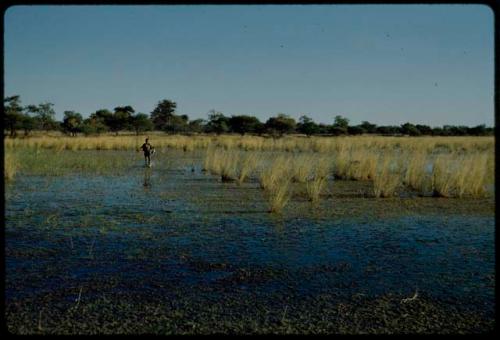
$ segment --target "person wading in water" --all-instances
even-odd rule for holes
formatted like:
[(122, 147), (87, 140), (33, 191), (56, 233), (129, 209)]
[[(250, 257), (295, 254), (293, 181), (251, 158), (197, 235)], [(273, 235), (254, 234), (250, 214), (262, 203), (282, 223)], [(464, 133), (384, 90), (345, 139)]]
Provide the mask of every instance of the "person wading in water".
[(141, 147), (142, 151), (143, 149), (145, 160), (145, 164), (147, 167), (151, 167), (151, 155), (154, 154), (155, 150), (153, 146), (149, 143), (148, 138), (147, 139), (146, 137), (145, 142)]

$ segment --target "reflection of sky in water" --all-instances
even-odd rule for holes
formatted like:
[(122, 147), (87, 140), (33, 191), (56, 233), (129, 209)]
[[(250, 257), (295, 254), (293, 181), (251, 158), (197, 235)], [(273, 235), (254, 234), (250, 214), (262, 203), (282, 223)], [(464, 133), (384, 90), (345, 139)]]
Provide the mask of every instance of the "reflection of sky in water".
[[(137, 167), (130, 171), (130, 176), (106, 177), (87, 177), (69, 176), (57, 178), (20, 177), (13, 186), (8, 186), (6, 204), (7, 294), (22, 294), (31, 290), (60, 288), (69, 282), (54, 274), (29, 282), (32, 273), (59, 269), (72, 280), (89, 280), (96, 275), (119, 275), (124, 280), (140, 279), (138, 285), (147, 286), (156, 280), (176, 280), (184, 284), (212, 284), (236, 268), (271, 268), (277, 273), (273, 280), (257, 285), (253, 289), (280, 289), (285, 286), (294, 287), (300, 292), (309, 294), (319, 292), (344, 294), (357, 293), (375, 294), (387, 292), (411, 295), (417, 287), (420, 292), (444, 298), (493, 303), (494, 247), (494, 216), (417, 215), (360, 221), (344, 217), (325, 221), (305, 218), (278, 219), (266, 213), (238, 214), (206, 213), (214, 203), (206, 201), (210, 196), (220, 200), (221, 210), (231, 211), (230, 201), (247, 200), (251, 204), (249, 197), (236, 197), (236, 191), (201, 174), (193, 175), (190, 168), (146, 173), (143, 168)], [(187, 266), (191, 262), (229, 264), (230, 268), (197, 271)], [(41, 256), (22, 256), (23, 251), (40, 252)], [(95, 245), (92, 260), (87, 259), (92, 241)], [(261, 197), (256, 189), (247, 194)], [(189, 177), (192, 186), (182, 185)], [(226, 198), (220, 196), (224, 189)], [(46, 223), (51, 215), (51, 224)]]

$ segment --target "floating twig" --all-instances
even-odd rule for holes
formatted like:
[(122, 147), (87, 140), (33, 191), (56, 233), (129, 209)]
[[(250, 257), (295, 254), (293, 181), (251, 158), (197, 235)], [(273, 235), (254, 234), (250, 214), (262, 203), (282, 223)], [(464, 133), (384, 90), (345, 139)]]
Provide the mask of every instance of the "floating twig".
[(401, 303), (405, 303), (407, 302), (416, 300), (418, 296), (418, 288), (416, 288), (414, 295), (410, 298), (405, 298), (401, 300)]

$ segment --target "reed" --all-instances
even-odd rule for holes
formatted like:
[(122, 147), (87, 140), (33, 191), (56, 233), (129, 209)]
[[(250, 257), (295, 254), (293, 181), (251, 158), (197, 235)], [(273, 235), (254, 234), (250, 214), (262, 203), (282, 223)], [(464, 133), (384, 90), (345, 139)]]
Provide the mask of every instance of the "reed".
[(238, 176), (237, 166), (238, 164), (238, 153), (234, 151), (223, 151), (220, 160), (221, 160), (220, 165), (220, 173), (222, 182), (232, 181), (236, 180)]
[(4, 157), (4, 179), (7, 181), (12, 181), (14, 178), (18, 170), (19, 165), (18, 160), (15, 155), (11, 152), (7, 151), (9, 152), (5, 152)]
[(246, 178), (250, 176), (251, 173), (255, 170), (257, 166), (258, 160), (257, 154), (253, 152), (248, 152), (250, 153), (245, 152), (244, 155), (240, 155), (239, 167), (238, 174), (238, 183), (240, 184), (244, 182)]
[(264, 189), (264, 193), (267, 197), (269, 205), (269, 211), (273, 213), (281, 213), (284, 207), (288, 202), (290, 200), (291, 194), (290, 186), (292, 177), (292, 173), (289, 169), (290, 165), (292, 162), (291, 158), (282, 155), (273, 159), (263, 160), (264, 164), (261, 164), (264, 168), (260, 171), (259, 178), (261, 188)]
[(259, 176), (259, 180), (261, 188), (265, 190), (273, 190), (282, 180), (287, 179), (287, 180), (291, 179), (291, 173), (290, 169), (291, 159), (282, 155), (281, 155), (273, 160), (264, 160), (267, 164), (263, 165), (264, 169), (261, 170)]
[(378, 163), (378, 170), (375, 174), (373, 180), (373, 188), (375, 197), (390, 197), (394, 196), (401, 182), (401, 176), (397, 169), (394, 165), (394, 159), (389, 155), (385, 154), (380, 156)]
[(296, 182), (303, 183), (307, 182), (311, 177), (315, 161), (315, 157), (309, 154), (305, 154), (301, 153), (293, 158), (291, 166), (292, 172), (292, 181)]
[(420, 150), (415, 152), (406, 154), (406, 157), (402, 157), (406, 164), (406, 167), (402, 170), (404, 174), (403, 177), (403, 183), (411, 188), (415, 190), (425, 191), (425, 186), (426, 170), (427, 162), (426, 151)]
[(291, 195), (290, 185), (291, 181), (289, 177), (287, 177), (274, 184), (273, 186), (269, 187), (266, 191), (268, 197), (269, 205), (269, 212), (274, 213), (281, 213), (283, 209), (286, 205), (290, 199)]
[(488, 165), (490, 164), (488, 155), (483, 153), (475, 153), (459, 156), (451, 154), (438, 156), (433, 165), (433, 170), (432, 183), (434, 196), (443, 197), (468, 197), (479, 198), (488, 196), (488, 192), (486, 188), (487, 184), (494, 182), (489, 173)]
[(306, 183), (306, 189), (307, 195), (310, 201), (314, 203), (318, 202), (319, 201), (320, 195), (327, 182), (327, 178), (322, 176), (316, 176), (314, 179)]
[(456, 164), (452, 164), (453, 160), (451, 155), (439, 155), (435, 160), (433, 164), (432, 177), (432, 185), (433, 195), (439, 197), (452, 197), (452, 191), (456, 183), (457, 177), (453, 175), (453, 166), (456, 166)]
[(351, 153), (351, 156), (347, 167), (345, 176), (349, 179), (360, 180), (368, 180), (373, 179), (376, 171), (377, 165), (377, 155), (373, 152), (371, 152), (367, 149), (357, 149)]

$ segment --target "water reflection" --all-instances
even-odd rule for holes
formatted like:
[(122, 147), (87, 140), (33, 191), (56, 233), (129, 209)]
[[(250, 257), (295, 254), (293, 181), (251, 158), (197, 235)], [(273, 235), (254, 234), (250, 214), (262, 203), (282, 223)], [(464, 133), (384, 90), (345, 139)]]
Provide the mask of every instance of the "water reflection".
[(144, 170), (144, 174), (143, 187), (146, 189), (150, 189), (151, 187), (151, 168), (145, 168)]

